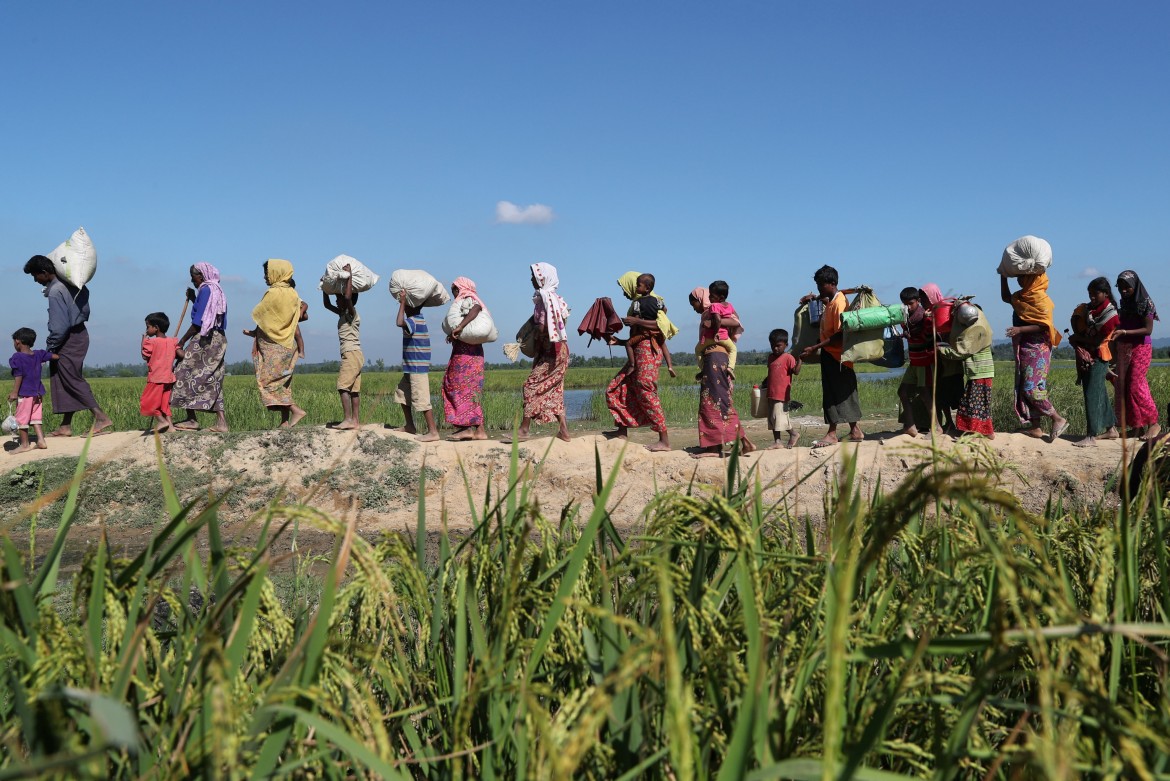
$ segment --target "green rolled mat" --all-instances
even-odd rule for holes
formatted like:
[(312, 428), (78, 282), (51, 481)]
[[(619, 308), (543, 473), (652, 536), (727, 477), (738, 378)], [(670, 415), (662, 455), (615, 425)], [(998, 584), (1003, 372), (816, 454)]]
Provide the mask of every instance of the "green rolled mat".
[(855, 331), (887, 328), (896, 325), (902, 325), (905, 321), (905, 309), (902, 304), (884, 305), (864, 308), (852, 311), (846, 311), (841, 314), (842, 328), (846, 331)]

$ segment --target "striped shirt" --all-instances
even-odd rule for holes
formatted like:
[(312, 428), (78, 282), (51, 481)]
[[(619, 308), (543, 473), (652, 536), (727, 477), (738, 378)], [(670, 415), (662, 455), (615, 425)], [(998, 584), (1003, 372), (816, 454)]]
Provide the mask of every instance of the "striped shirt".
[(404, 317), (403, 336), (403, 360), (402, 367), (404, 374), (429, 373), (431, 354), (429, 334), (427, 324), (422, 314)]

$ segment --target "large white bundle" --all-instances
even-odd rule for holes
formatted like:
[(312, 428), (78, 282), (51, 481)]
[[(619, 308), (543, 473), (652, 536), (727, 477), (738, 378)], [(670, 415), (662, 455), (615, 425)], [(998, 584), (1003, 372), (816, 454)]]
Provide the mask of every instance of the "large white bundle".
[(54, 263), (58, 276), (75, 288), (80, 288), (89, 282), (96, 272), (97, 260), (96, 250), (84, 228), (79, 227), (70, 237), (46, 256)]
[(1014, 241), (1005, 248), (998, 271), (1004, 276), (1013, 277), (1043, 273), (1050, 267), (1053, 258), (1051, 245), (1045, 240), (1031, 235), (1026, 235)]
[[(493, 342), (498, 339), (498, 331), (490, 315), (486, 309), (481, 309), (480, 313), (469, 323), (464, 328), (458, 340), (470, 344), (481, 344)], [(464, 298), (454, 300), (441, 326), (445, 334), (451, 335), (454, 329), (460, 324), (476, 303), (472, 298)]]
[(445, 286), (427, 272), (420, 270), (409, 270), (399, 269), (392, 273), (389, 284), (389, 291), (396, 302), (401, 292), (406, 291), (406, 302), (409, 306), (418, 307), (426, 307), (439, 306), (445, 304), (450, 300), (450, 296)]
[[(344, 293), (346, 284), (346, 279), (352, 276), (352, 291), (358, 293), (365, 292), (373, 288), (379, 280), (379, 276), (360, 262), (350, 256), (342, 254), (327, 263), (325, 274), (320, 279), (318, 289), (330, 295), (338, 295)], [(343, 269), (348, 264), (351, 270), (347, 272)]]

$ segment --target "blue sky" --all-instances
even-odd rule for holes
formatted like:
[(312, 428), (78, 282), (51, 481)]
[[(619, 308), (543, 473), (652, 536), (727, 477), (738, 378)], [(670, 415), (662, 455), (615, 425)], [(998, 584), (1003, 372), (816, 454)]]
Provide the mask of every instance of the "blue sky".
[[(1009, 325), (1010, 309), (999, 301), (996, 267), (1004, 245), (1024, 233), (1047, 237), (1055, 251), (1051, 288), (1061, 328), (1091, 276), (1135, 268), (1165, 310), (1170, 311), (1170, 152), (1168, 3), (728, 3), (655, 2), (437, 3), (11, 3), (0, 4), (0, 274), (8, 294), (3, 327), (45, 329), (45, 301), (21, 267), (30, 255), (51, 250), (81, 224), (90, 232), (101, 257), (92, 288), (91, 364), (135, 360), (143, 316), (154, 309), (179, 314), (189, 263), (211, 261), (224, 273), (235, 334), (262, 294), (260, 265), (268, 257), (290, 258), (313, 316), (305, 327), (310, 361), (336, 358), (335, 319), (322, 309), (314, 285), (328, 259), (347, 252), (387, 277), (394, 268), (425, 268), (446, 282), (461, 274), (473, 278), (507, 338), (531, 312), (527, 265), (540, 259), (557, 265), (575, 324), (597, 295), (621, 296), (614, 281), (625, 270), (651, 271), (683, 333), (671, 347), (688, 350), (698, 321), (685, 302), (689, 289), (723, 277), (747, 328), (742, 347), (762, 348), (771, 327), (791, 327), (793, 306), (822, 262), (839, 268), (843, 285), (870, 284), (890, 303), (903, 286), (935, 281), (947, 292), (976, 295), (999, 330)], [(396, 364), (401, 354), (385, 284), (361, 300), (365, 355)], [(496, 219), (498, 202), (546, 207), (545, 220), (519, 224)], [(247, 357), (246, 339), (229, 334), (231, 360)]]

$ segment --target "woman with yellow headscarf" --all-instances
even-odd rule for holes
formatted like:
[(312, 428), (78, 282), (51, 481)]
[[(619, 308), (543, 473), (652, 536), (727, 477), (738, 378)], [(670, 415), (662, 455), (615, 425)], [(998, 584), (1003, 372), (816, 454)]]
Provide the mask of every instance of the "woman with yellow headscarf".
[(306, 318), (306, 308), (295, 291), (292, 263), (282, 259), (270, 259), (263, 264), (268, 289), (252, 313), (257, 329), (243, 333), (254, 337), (252, 353), (256, 378), (263, 404), (269, 409), (281, 412), (281, 428), (293, 427), (306, 415), (305, 411), (292, 402), (291, 384), (296, 361), (304, 354), (299, 331), (299, 321)]
[[(616, 281), (632, 304), (623, 322), (631, 328), (630, 339), (611, 338), (609, 343), (627, 345), (628, 361), (609, 384), (606, 391), (606, 402), (617, 428), (606, 436), (626, 439), (629, 428), (646, 426), (659, 435), (659, 441), (646, 447), (653, 452), (669, 451), (671, 447), (664, 415), (658, 392), (658, 374), (666, 347), (658, 339), (671, 337), (678, 331), (667, 317), (662, 298), (653, 292), (654, 276), (630, 270)], [(675, 372), (668, 362), (669, 371), (673, 377)]]
[(1068, 428), (1068, 421), (1060, 415), (1049, 399), (1047, 376), (1051, 362), (1051, 351), (1062, 340), (1053, 322), (1054, 303), (1047, 293), (1049, 281), (1046, 273), (1017, 276), (1020, 287), (1015, 293), (1011, 293), (1006, 276), (1001, 273), (1001, 299), (1013, 307), (1013, 325), (1006, 330), (1006, 335), (1012, 339), (1015, 352), (1015, 410), (1026, 435), (1036, 438), (1045, 437), (1041, 422), (1044, 417), (1051, 418), (1053, 425), (1047, 441), (1053, 442)]

